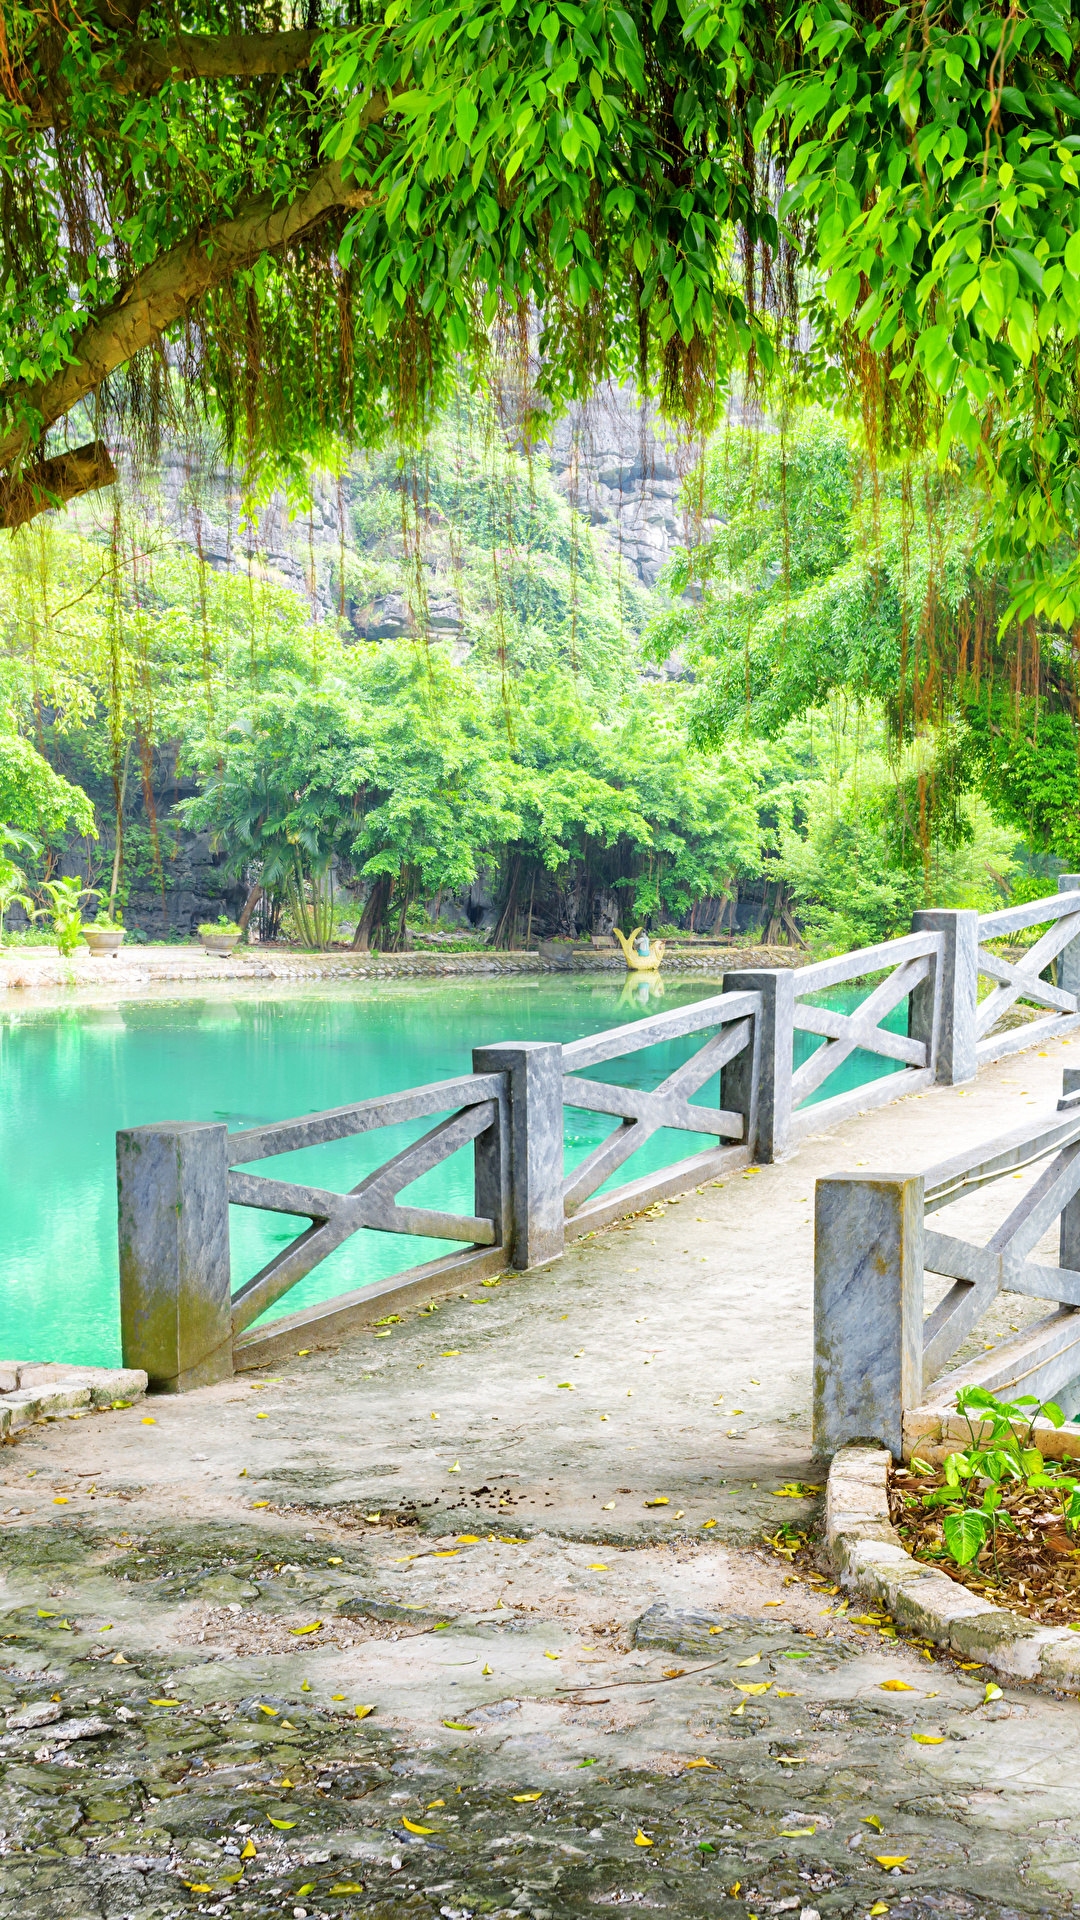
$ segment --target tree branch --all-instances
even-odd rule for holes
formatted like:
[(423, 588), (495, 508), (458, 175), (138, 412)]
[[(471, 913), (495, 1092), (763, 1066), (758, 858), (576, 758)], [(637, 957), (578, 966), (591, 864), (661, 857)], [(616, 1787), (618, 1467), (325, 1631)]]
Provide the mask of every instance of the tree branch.
[(117, 474), (109, 452), (99, 440), (75, 449), (68, 450), (40, 462), (23, 472), (14, 483), (0, 479), (0, 528), (12, 529), (24, 524), (41, 513), (63, 505), (89, 491), (115, 483)]
[[(244, 204), (233, 217), (181, 241), (140, 272), (114, 301), (91, 320), (73, 346), (71, 363), (46, 382), (13, 384), (0, 393), (0, 412), (9, 419), (17, 407), (24, 418), (0, 434), (0, 469), (10, 471), (42, 434), (91, 394), (110, 373), (157, 340), (214, 288), (267, 253), (278, 250), (319, 225), (334, 209), (359, 207), (372, 199), (370, 192), (344, 180), (339, 163), (314, 170), (292, 200), (278, 205), (268, 192)], [(373, 119), (387, 110), (383, 96), (371, 103)]]
[[(99, 77), (119, 96), (149, 96), (174, 80), (239, 78), (246, 79), (268, 75), (279, 76), (307, 68), (317, 41), (324, 36), (313, 30), (297, 29), (276, 33), (242, 33), (215, 35), (179, 34), (174, 39), (135, 43), (123, 63), (106, 66)], [(38, 97), (26, 100), (32, 131), (70, 123), (70, 115), (63, 100)]]

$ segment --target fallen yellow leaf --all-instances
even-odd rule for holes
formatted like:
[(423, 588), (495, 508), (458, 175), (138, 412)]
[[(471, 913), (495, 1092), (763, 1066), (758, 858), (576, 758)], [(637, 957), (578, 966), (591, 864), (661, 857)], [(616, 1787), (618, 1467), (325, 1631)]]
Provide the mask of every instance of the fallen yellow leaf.
[(321, 1629), (323, 1624), (320, 1619), (305, 1626), (288, 1629), (292, 1634), (300, 1636), (309, 1634)]
[(798, 1829), (788, 1829), (780, 1830), (781, 1837), (795, 1837), (812, 1836), (816, 1834), (816, 1827), (805, 1827)]
[(129, 1664), (122, 1652), (117, 1652), (112, 1658), (110, 1664)]
[(645, 1835), (640, 1827), (635, 1835), (634, 1844), (641, 1847), (651, 1847), (654, 1843), (652, 1839)]
[(877, 1863), (887, 1870), (904, 1865), (911, 1856), (875, 1856)]
[(973, 1671), (980, 1670), (984, 1663), (978, 1662), (970, 1662), (966, 1663), (959, 1663), (959, 1670), (964, 1671)]
[(587, 1570), (601, 1571), (605, 1571), (609, 1570), (605, 1563), (590, 1563)]
[(180, 1701), (176, 1699), (150, 1698), (148, 1702), (151, 1706), (160, 1707), (174, 1707), (180, 1705)]
[(266, 1500), (258, 1500), (251, 1503), (251, 1509), (262, 1508), (266, 1508), (270, 1503)]
[(736, 1663), (738, 1668), (742, 1668), (754, 1665), (760, 1663), (761, 1657), (760, 1653), (756, 1653)]
[(355, 1715), (358, 1719), (362, 1719), (368, 1716), (376, 1710), (374, 1704), (359, 1704), (354, 1709)]
[(533, 1802), (539, 1800), (542, 1796), (542, 1791), (534, 1791), (512, 1796), (513, 1800), (517, 1803)]
[(276, 1717), (281, 1713), (279, 1709), (257, 1702), (258, 1710), (272, 1717)]
[(460, 1472), (460, 1465), (458, 1461), (457, 1461), (447, 1470), (450, 1472)]
[(550, 1652), (545, 1650), (544, 1658), (545, 1657), (551, 1660), (557, 1660), (561, 1657), (559, 1654)]
[(613, 1500), (604, 1504), (602, 1508), (603, 1511), (613, 1511), (616, 1503)]
[(894, 1691), (910, 1691), (915, 1689), (905, 1682), (899, 1679), (891, 1679), (879, 1684), (881, 1690)]
[(489, 1676), (492, 1671), (486, 1663), (485, 1664), (482, 1669), (482, 1676)]
[(471, 1535), (462, 1535), (458, 1537), (458, 1545), (479, 1543), (482, 1537)]
[(880, 1817), (875, 1814), (863, 1817), (863, 1823), (868, 1825), (877, 1832), (882, 1832), (882, 1823)]
[(240, 1853), (240, 1859), (248, 1859), (256, 1857), (257, 1850), (252, 1840), (249, 1837)]
[(716, 1526), (718, 1522), (714, 1519), (710, 1519), (701, 1524), (704, 1531)]
[(147, 1416), (142, 1419), (142, 1424), (157, 1424), (154, 1416)]
[(451, 1730), (471, 1732), (476, 1730), (476, 1728), (465, 1723), (459, 1723), (444, 1719), (442, 1724)]
[(432, 1835), (436, 1830), (415, 1823), (409, 1820), (407, 1816), (403, 1816), (402, 1823), (406, 1830), (414, 1834), (421, 1835)]
[(298, 1824), (294, 1821), (284, 1821), (268, 1815), (269, 1823), (275, 1828), (281, 1830), (291, 1829)]
[(1002, 1693), (1002, 1689), (992, 1682), (987, 1682), (984, 1697), (984, 1703), (988, 1703), (1003, 1697)]
[(429, 1811), (446, 1806), (445, 1805), (445, 1800), (439, 1799), (428, 1804), (427, 1810)]
[(888, 1914), (889, 1910), (885, 1903), (879, 1901), (873, 1905), (869, 1911), (870, 1916), (876, 1917)]
[(731, 1717), (738, 1717), (744, 1714), (746, 1702), (742, 1701), (736, 1709), (733, 1709)]
[(68, 1496), (55, 1496), (52, 1504), (68, 1504), (69, 1502)]
[(671, 1504), (667, 1496), (652, 1498), (644, 1502), (645, 1508), (650, 1508), (663, 1506)]
[(920, 1733), (917, 1732), (912, 1734), (912, 1739), (916, 1742), (922, 1744), (942, 1744), (945, 1736)]
[(362, 1883), (350, 1883), (336, 1883), (331, 1887), (330, 1892), (335, 1895), (358, 1893), (364, 1890)]
[(757, 1695), (762, 1694), (772, 1686), (772, 1681), (761, 1682), (736, 1683), (738, 1690), (749, 1695)]

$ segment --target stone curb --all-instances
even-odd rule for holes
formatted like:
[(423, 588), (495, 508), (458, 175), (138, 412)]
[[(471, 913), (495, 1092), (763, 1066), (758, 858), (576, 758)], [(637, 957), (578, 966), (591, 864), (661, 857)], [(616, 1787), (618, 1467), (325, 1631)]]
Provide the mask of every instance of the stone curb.
[(83, 1410), (108, 1410), (118, 1403), (129, 1405), (145, 1396), (148, 1376), (142, 1369), (121, 1368), (115, 1369), (68, 1366), (59, 1363), (0, 1362), (0, 1439), (10, 1437), (37, 1422)]
[(825, 1521), (827, 1550), (840, 1581), (883, 1604), (901, 1627), (924, 1636), (966, 1660), (977, 1660), (1011, 1682), (1024, 1681), (1058, 1692), (1080, 1692), (1080, 1636), (1065, 1628), (1036, 1627), (1030, 1620), (980, 1598), (947, 1576), (929, 1569), (907, 1553), (889, 1519), (886, 1476), (893, 1457), (883, 1449), (852, 1444), (835, 1454), (828, 1475)]

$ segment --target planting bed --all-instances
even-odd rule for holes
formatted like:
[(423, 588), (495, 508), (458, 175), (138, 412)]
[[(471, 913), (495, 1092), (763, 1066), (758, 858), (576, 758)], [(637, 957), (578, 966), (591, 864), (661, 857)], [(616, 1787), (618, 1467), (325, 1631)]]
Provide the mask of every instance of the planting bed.
[(889, 1475), (889, 1516), (904, 1548), (918, 1561), (932, 1566), (986, 1600), (1045, 1625), (1080, 1627), (1080, 1532), (1065, 1525), (1060, 1494), (1051, 1488), (1035, 1489), (1019, 1483), (1013, 1491), (1004, 1487), (996, 1544), (989, 1538), (975, 1559), (961, 1568), (944, 1546), (942, 1507), (925, 1507), (922, 1496), (946, 1485), (943, 1471), (922, 1474), (894, 1465)]

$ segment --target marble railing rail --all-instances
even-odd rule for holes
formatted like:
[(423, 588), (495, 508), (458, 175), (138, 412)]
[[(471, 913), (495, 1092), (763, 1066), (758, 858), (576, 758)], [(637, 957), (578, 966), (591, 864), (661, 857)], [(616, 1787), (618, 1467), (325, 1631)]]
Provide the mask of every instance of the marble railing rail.
[[(145, 1368), (154, 1387), (181, 1390), (224, 1376), (268, 1346), (306, 1331), (332, 1338), (384, 1311), (387, 1296), (413, 1297), (508, 1266), (525, 1268), (559, 1256), (568, 1240), (731, 1167), (781, 1157), (806, 1131), (934, 1083), (970, 1078), (991, 1036), (976, 997), (980, 970), (999, 982), (990, 997), (999, 1012), (1019, 996), (1049, 1007), (1050, 1016), (1024, 1028), (1020, 1045), (1076, 1020), (1080, 967), (1080, 876), (1070, 876), (1058, 896), (998, 916), (939, 909), (916, 914), (909, 935), (804, 967), (727, 972), (721, 994), (571, 1043), (519, 1042), (476, 1049), (471, 1075), (232, 1135), (219, 1123), (162, 1123), (117, 1134), (122, 1339), (125, 1364)], [(456, 1251), (262, 1328), (252, 1325), (347, 1237), (362, 1230), (453, 1241)], [(430, 1130), (345, 1193), (240, 1171), (257, 1160), (411, 1120), (441, 1116)], [(308, 1223), (264, 1268), (233, 1291), (228, 1226), (230, 1204), (293, 1215)], [(465, 1215), (400, 1204), (401, 1190), (462, 1149), (474, 1155), (474, 1213)], [(694, 1037), (701, 1043), (657, 1088), (647, 1090), (590, 1077), (587, 1070), (662, 1043)], [(717, 1144), (647, 1176), (601, 1192), (620, 1167), (661, 1127), (713, 1138)], [(607, 1139), (568, 1173), (564, 1167), (564, 1110), (566, 1106), (610, 1115), (616, 1124)], [(900, 1072), (805, 1106), (856, 1047), (901, 1064)], [(1021, 963), (999, 961), (979, 940), (1047, 920), (1055, 926)], [(866, 985), (860, 1004), (846, 1013), (815, 1003), (814, 995), (842, 983)], [(793, 1050), (796, 1029), (822, 1035), (824, 1044), (795, 1070)], [(706, 1106), (693, 1097), (719, 1074), (719, 1103)], [(881, 1024), (906, 999), (907, 1033)], [(1060, 977), (1053, 987), (1038, 976), (1053, 957)]]

